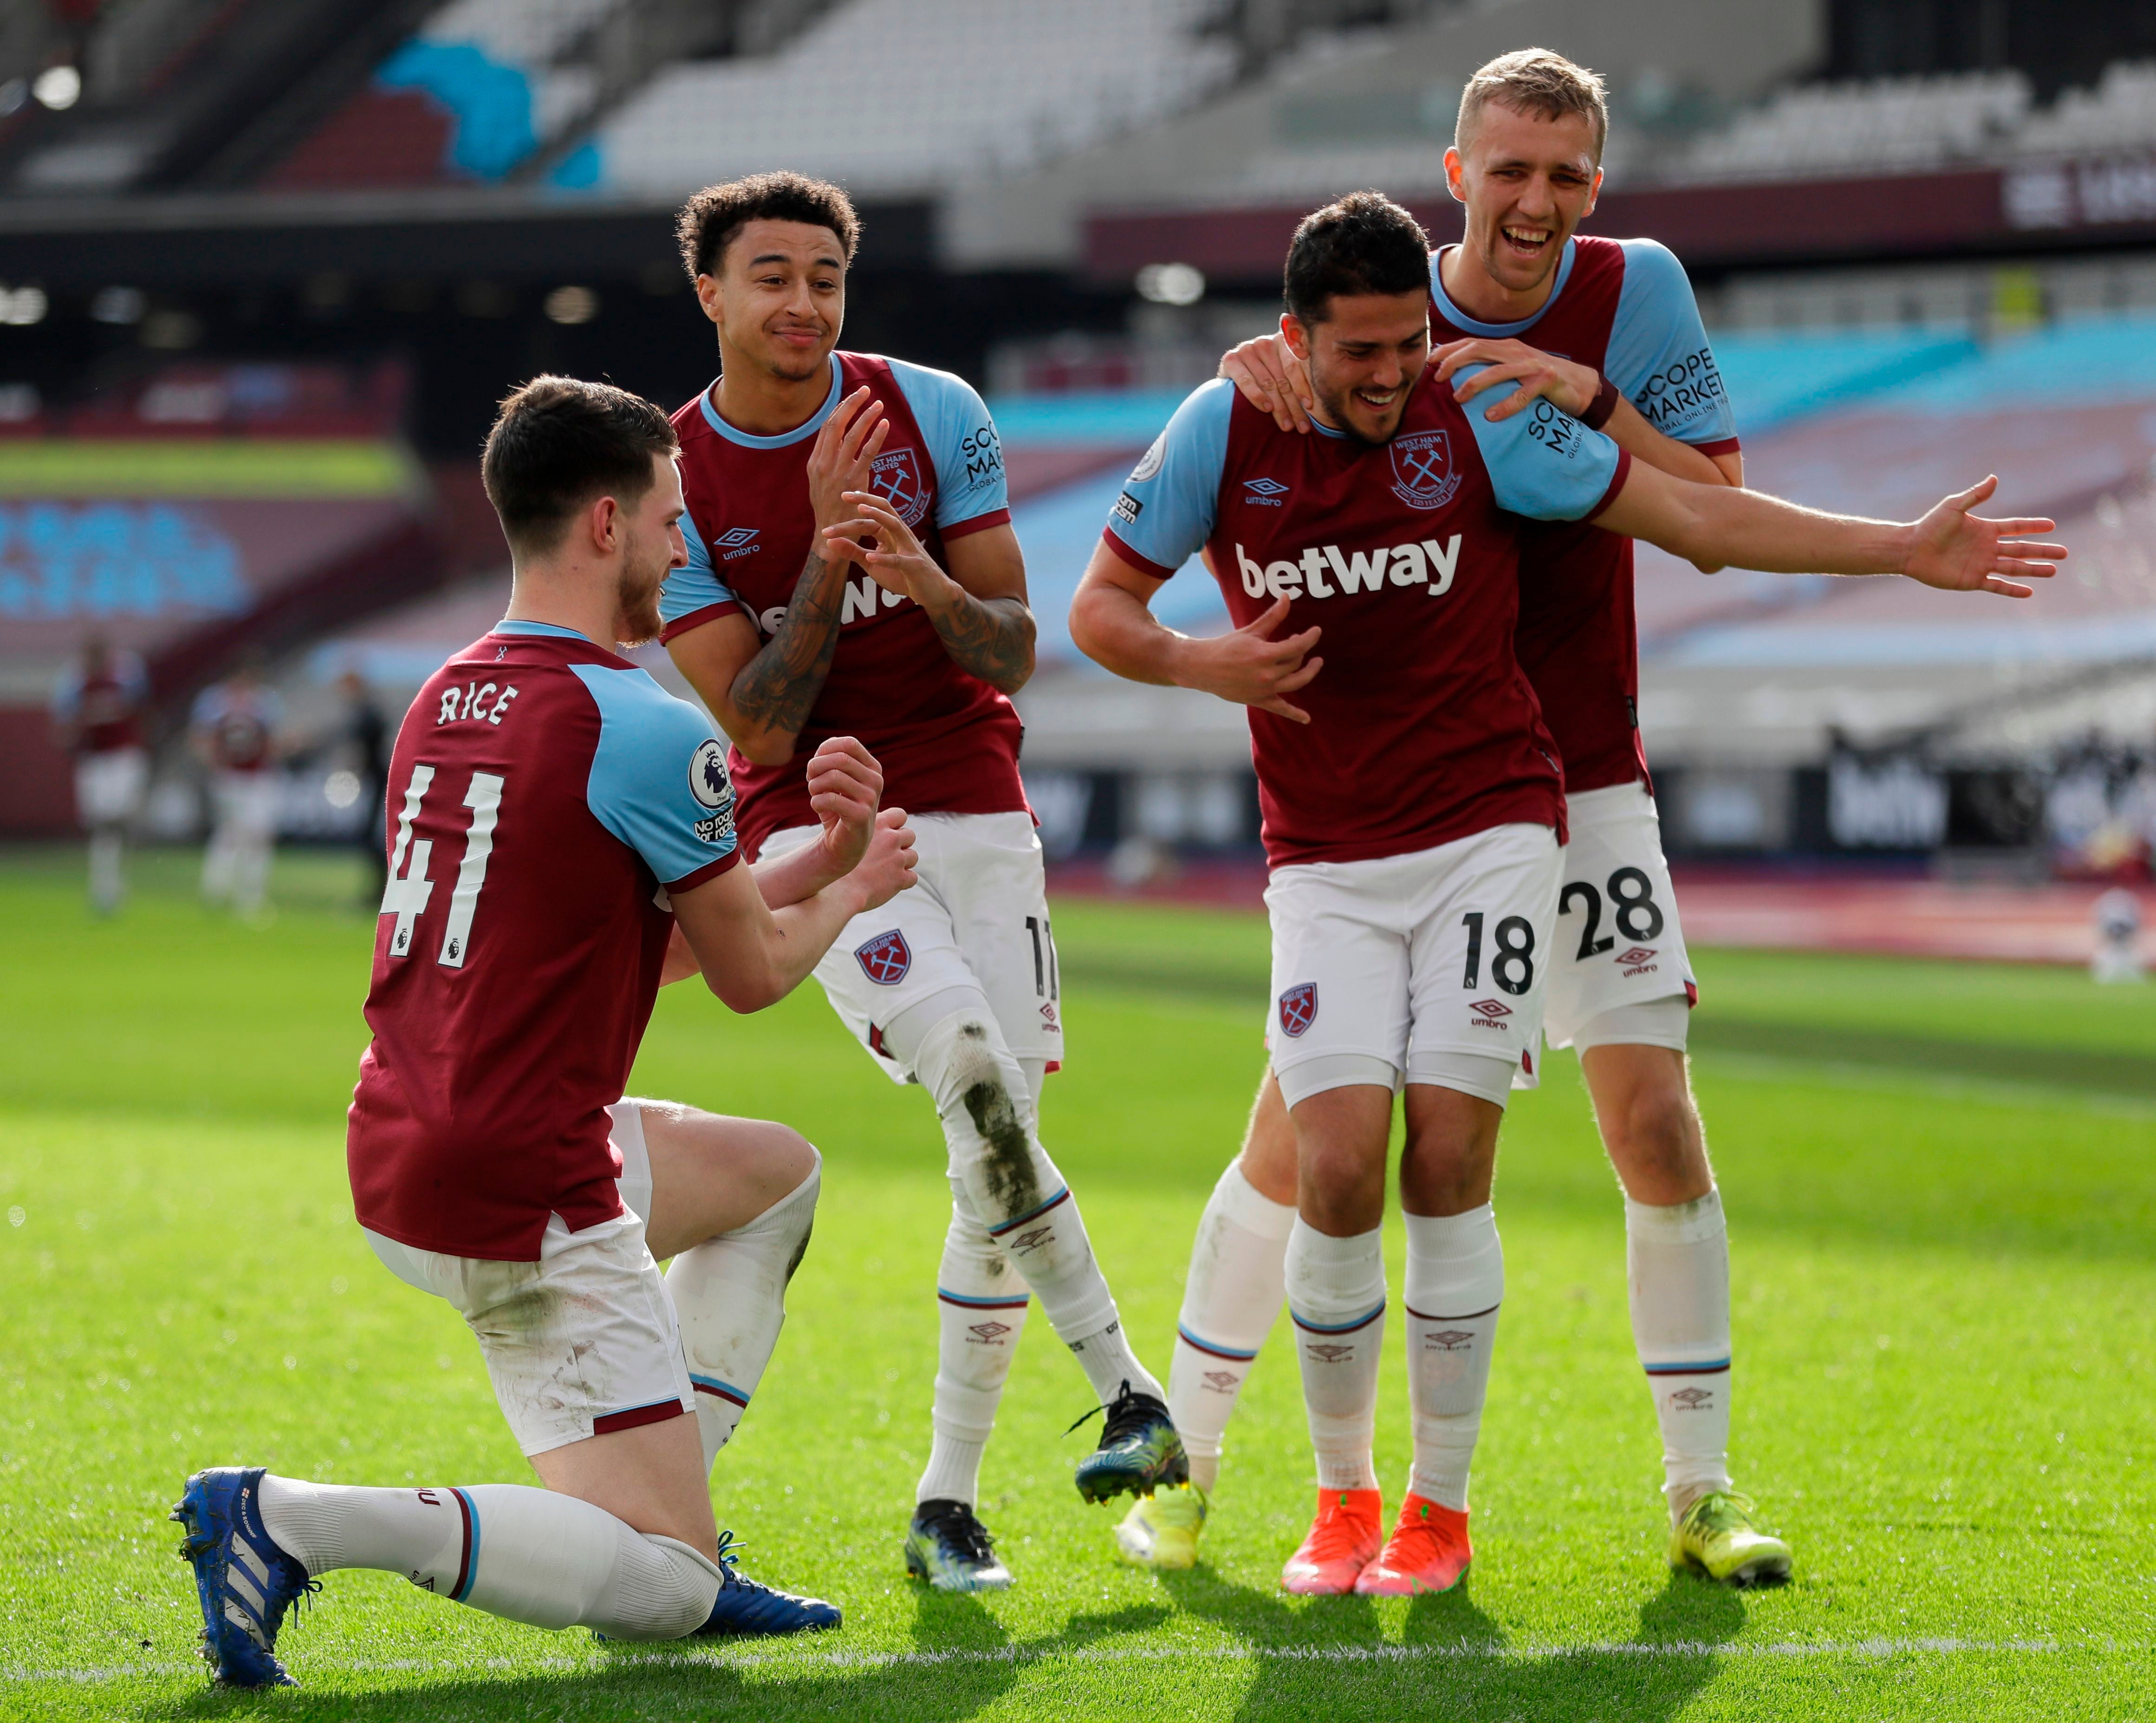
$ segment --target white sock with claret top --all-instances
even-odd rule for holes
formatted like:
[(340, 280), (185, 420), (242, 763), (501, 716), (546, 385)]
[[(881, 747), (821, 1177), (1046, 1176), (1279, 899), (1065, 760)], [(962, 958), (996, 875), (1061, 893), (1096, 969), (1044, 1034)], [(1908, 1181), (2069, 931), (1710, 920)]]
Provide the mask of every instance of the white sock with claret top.
[(1000, 1246), (1105, 1404), (1125, 1386), (1165, 1402), (1165, 1389), (1136, 1357), (1122, 1328), (1115, 1303), (1094, 1256), (1075, 1197), (1037, 1139), (1033, 1095), (1025, 1074), (983, 1003), (980, 1008), (953, 1011), (922, 1031), (903, 1015), (886, 1031), (886, 1045), (911, 1068), (936, 1101), (950, 1151), (950, 1175), (962, 1191), (968, 1212)]
[(1308, 1423), (1317, 1460), (1317, 1485), (1322, 1490), (1375, 1489), (1377, 1485), (1372, 1458), (1378, 1363), (1383, 1343), (1387, 1293), (1380, 1228), (1342, 1238), (1322, 1233), (1298, 1217), (1291, 1228), (1285, 1264), (1286, 1300), (1296, 1328)]
[(326, 1485), (264, 1475), (259, 1497), (264, 1525), (272, 1539), (316, 1576), (341, 1567), (369, 1567), (403, 1573), (413, 1584), (492, 1614), (545, 1628), (586, 1625), (619, 1638), (670, 1639), (691, 1633), (709, 1618), (721, 1582), (721, 1570), (707, 1557), (670, 1538), (641, 1534), (590, 1502), (541, 1489), (501, 1485), (417, 1490)]
[(1730, 1425), (1731, 1336), (1727, 1228), (1718, 1190), (1696, 1201), (1667, 1207), (1625, 1203), (1630, 1303), (1635, 1345), (1651, 1390), (1665, 1447), (1666, 1497), (1674, 1520), (1702, 1495), (1731, 1487), (1726, 1459)]
[(1192, 1482), (1209, 1493), (1217, 1482), (1223, 1434), (1255, 1360), (1285, 1300), (1286, 1248), (1296, 1217), (1294, 1205), (1272, 1202), (1256, 1190), (1245, 1176), (1240, 1158), (1224, 1170), (1207, 1203), (1194, 1243), (1169, 1378), (1168, 1408), (1189, 1459)]
[(1004, 1253), (973, 1216), (961, 1187), (954, 1191), (953, 1213), (938, 1274), (939, 1347), (932, 1413), (933, 1434), (929, 1461), (917, 1486), (916, 1500), (954, 1500), (971, 1505), (978, 1500), (979, 1468), (1029, 1307), (1028, 1289)]
[(784, 1323), (784, 1292), (807, 1248), (820, 1187), (821, 1156), (812, 1149), (813, 1167), (801, 1184), (748, 1223), (677, 1254), (665, 1275), (668, 1292), (675, 1305), (692, 1381), (706, 1472), (734, 1433), (763, 1373)]
[(1502, 1251), (1491, 1208), (1487, 1204), (1450, 1218), (1407, 1215), (1406, 1346), (1414, 1434), (1414, 1460), (1408, 1488), (1427, 1500), (1463, 1512), (1468, 1508), (1468, 1478), (1483, 1410), (1504, 1284)]

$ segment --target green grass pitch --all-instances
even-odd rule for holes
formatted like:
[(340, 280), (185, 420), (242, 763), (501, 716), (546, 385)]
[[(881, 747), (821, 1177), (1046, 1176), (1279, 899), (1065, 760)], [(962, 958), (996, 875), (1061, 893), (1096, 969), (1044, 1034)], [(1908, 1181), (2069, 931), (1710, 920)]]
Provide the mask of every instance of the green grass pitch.
[[(370, 931), (341, 860), (286, 860), (275, 921), (252, 930), (209, 918), (188, 899), (186, 857), (146, 857), (136, 903), (106, 926), (82, 911), (72, 853), (0, 854), (0, 1717), (507, 1719), (1404, 1718), (1522, 1720), (2133, 1718), (2155, 1713), (2156, 1495), (2156, 987), (2101, 989), (2064, 972), (1703, 951), (1696, 1078), (1732, 1223), (1737, 1477), (1797, 1552), (1792, 1586), (1738, 1595), (1665, 1571), (1657, 1440), (1626, 1326), (1620, 1208), (1568, 1060), (1512, 1109), (1499, 1172), (1510, 1290), (1476, 1485), (1476, 1564), (1458, 1592), (1411, 1602), (1284, 1599), (1274, 1587), (1312, 1497), (1294, 1363), (1276, 1335), (1232, 1428), (1207, 1567), (1163, 1579), (1112, 1562), (1109, 1522), (1070, 1487), (1086, 1383), (1037, 1316), (989, 1453), (982, 1507), (1019, 1580), (998, 1597), (947, 1599), (907, 1582), (897, 1552), (926, 1440), (935, 1328), (931, 1288), (946, 1212), (940, 1136), (921, 1095), (891, 1086), (847, 1041), (814, 987), (749, 1020), (686, 987), (664, 996), (635, 1078), (638, 1090), (798, 1124), (829, 1157), (822, 1210), (777, 1358), (715, 1485), (720, 1520), (747, 1541), (749, 1572), (841, 1601), (845, 1629), (808, 1643), (687, 1650), (612, 1646), (491, 1621), (374, 1573), (338, 1573), (282, 1645), (304, 1688), (263, 1696), (212, 1693), (192, 1657), (198, 1618), (166, 1510), (190, 1469), (242, 1460), (333, 1481), (528, 1480), (457, 1318), (382, 1271), (351, 1220), (341, 1152)], [(1070, 1177), (1140, 1350), (1164, 1373), (1191, 1227), (1236, 1137), (1259, 1068), (1265, 932), (1255, 916), (1065, 903), (1057, 917), (1073, 1057), (1045, 1101), (1045, 1139)], [(1398, 1360), (1382, 1384), (1379, 1472), (1396, 1500), (1409, 1457)]]

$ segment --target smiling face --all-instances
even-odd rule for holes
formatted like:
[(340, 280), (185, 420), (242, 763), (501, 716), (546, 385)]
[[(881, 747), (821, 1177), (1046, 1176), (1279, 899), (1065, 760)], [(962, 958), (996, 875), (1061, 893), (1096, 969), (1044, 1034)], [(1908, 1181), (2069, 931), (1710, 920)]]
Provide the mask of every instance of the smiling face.
[(1560, 261), (1564, 243), (1593, 208), (1601, 182), (1593, 121), (1577, 112), (1546, 119), (1491, 100), (1480, 109), (1471, 133), (1445, 154), (1445, 167), (1453, 196), (1466, 208), (1462, 249), (1474, 257), (1491, 280), (1510, 294), (1531, 294), (1547, 285)]
[(685, 507), (679, 473), (672, 458), (654, 455), (653, 482), (636, 502), (623, 509), (616, 518), (621, 550), (613, 638), (622, 644), (637, 644), (655, 638), (663, 626), (659, 602), (664, 578), (671, 569), (685, 566), (688, 559), (680, 522)]
[(1291, 315), (1282, 318), (1282, 332), (1296, 358), (1304, 363), (1323, 421), (1366, 444), (1383, 444), (1398, 429), (1410, 391), (1429, 360), (1428, 293), (1419, 289), (1409, 294), (1335, 295), (1326, 302), (1324, 320), (1309, 326)]
[(711, 273), (696, 277), (696, 293), (706, 313), (716, 326), (726, 369), (746, 364), (784, 382), (806, 382), (821, 376), (842, 328), (844, 311), (845, 254), (838, 237), (829, 228), (798, 222), (757, 218), (747, 223), (727, 242)]

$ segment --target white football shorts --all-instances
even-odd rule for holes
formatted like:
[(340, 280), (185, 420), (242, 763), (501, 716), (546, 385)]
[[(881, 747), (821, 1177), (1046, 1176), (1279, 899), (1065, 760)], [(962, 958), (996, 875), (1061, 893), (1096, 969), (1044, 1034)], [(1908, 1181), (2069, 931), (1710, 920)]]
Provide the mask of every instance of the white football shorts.
[(624, 1163), (619, 1185), (624, 1214), (572, 1233), (557, 1215), (550, 1218), (537, 1262), (502, 1262), (423, 1251), (368, 1230), (367, 1240), (393, 1274), (456, 1307), (478, 1340), (498, 1402), (523, 1453), (531, 1456), (589, 1438), (694, 1412), (693, 1388), (671, 1296), (644, 1240), (652, 1181), (639, 1106), (626, 1100), (609, 1108), (612, 1141)]
[(250, 772), (222, 771), (213, 776), (212, 797), (219, 834), (265, 842), (275, 835), (280, 785), (277, 774), (267, 769)]
[(1512, 1072), (1537, 1049), (1562, 854), (1553, 830), (1544, 826), (1513, 823), (1429, 849), (1371, 860), (1292, 864), (1274, 869), (1265, 894), (1272, 933), (1272, 994), (1266, 1037), (1273, 1069), (1290, 1106), (1327, 1089), (1354, 1084), (1423, 1082), (1459, 1089), (1503, 1105)]
[(81, 754), (76, 761), (74, 779), (78, 819), (85, 828), (120, 823), (132, 820), (138, 810), (148, 782), (148, 754), (137, 746)]
[[(957, 989), (983, 994), (1013, 1056), (1058, 1068), (1064, 1056), (1058, 965), (1045, 899), (1044, 858), (1030, 814), (1014, 812), (988, 814), (924, 813), (909, 817), (916, 836), (917, 884), (881, 907), (853, 919), (814, 972), (829, 1000), (849, 1030), (895, 1082), (909, 1083), (914, 1077), (886, 1048), (881, 1028), (912, 1006)], [(817, 828), (794, 828), (773, 834), (763, 845), (762, 857), (780, 856), (819, 835)]]
[[(1549, 1046), (1638, 1042), (1684, 1049), (1686, 1008), (1697, 997), (1652, 796), (1644, 784), (1634, 782), (1568, 797), (1569, 843), (1566, 845), (1543, 1025)], [(1635, 1010), (1658, 1002), (1675, 1002), (1654, 1013)], [(1605, 1026), (1595, 1020), (1620, 1011), (1624, 1014)]]

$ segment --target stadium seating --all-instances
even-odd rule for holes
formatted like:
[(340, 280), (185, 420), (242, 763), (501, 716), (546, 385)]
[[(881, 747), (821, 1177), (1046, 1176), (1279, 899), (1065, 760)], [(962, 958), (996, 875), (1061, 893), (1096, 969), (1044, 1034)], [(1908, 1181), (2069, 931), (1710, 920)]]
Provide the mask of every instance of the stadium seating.
[(665, 195), (740, 172), (784, 167), (840, 178), (858, 193), (915, 193), (1026, 168), (1145, 123), (1227, 82), (1236, 66), (1233, 47), (1197, 33), (1215, 8), (1205, 0), (1105, 0), (1080, 8), (1055, 0), (855, 0), (832, 11), (774, 56), (678, 65), (662, 74), (599, 131), (599, 183), (611, 190)]

